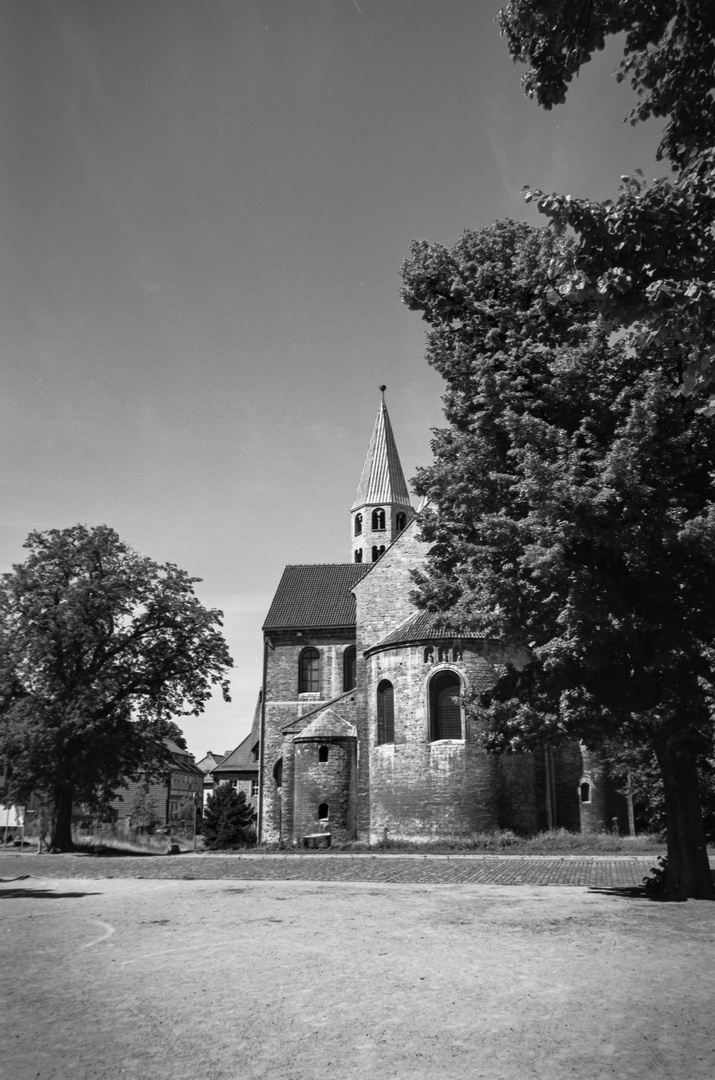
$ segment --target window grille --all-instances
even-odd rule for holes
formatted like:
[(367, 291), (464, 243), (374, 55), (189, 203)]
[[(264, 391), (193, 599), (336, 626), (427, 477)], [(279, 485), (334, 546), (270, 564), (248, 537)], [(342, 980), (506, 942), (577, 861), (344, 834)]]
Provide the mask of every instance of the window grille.
[(452, 672), (443, 672), (431, 680), (430, 687), (430, 717), (431, 737), (432, 741), (446, 739), (462, 739), (461, 704), (460, 694), (461, 684), (458, 676)]

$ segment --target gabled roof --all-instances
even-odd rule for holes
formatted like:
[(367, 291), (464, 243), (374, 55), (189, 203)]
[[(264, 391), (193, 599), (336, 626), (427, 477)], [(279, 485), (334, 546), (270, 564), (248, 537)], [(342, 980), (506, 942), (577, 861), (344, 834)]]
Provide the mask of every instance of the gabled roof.
[(365, 505), (386, 503), (411, 507), (410, 497), (402, 469), (384, 399), (384, 387), (380, 387), (383, 393), (356, 496), (351, 512)]
[(205, 773), (210, 773), (216, 766), (222, 762), (227, 755), (222, 754), (218, 754), (208, 751), (206, 755), (198, 762), (195, 764)]
[(285, 569), (263, 626), (264, 630), (292, 629), (326, 627), (353, 627), (355, 623), (355, 601), (350, 589), (370, 570), (370, 564), (347, 563), (343, 564), (290, 565)]
[(411, 616), (378, 643), (370, 648), (368, 652), (388, 646), (426, 640), (462, 639), (467, 640), (486, 640), (486, 635), (481, 632), (450, 625), (444, 617), (428, 611), (421, 611)]

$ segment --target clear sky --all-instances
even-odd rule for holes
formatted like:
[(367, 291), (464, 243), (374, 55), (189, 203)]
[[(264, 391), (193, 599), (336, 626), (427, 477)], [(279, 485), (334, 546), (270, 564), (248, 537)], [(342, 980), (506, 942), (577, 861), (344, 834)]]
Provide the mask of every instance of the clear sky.
[(666, 171), (653, 161), (658, 127), (623, 125), (633, 99), (611, 76), (620, 56), (615, 44), (584, 69), (566, 105), (547, 114), (521, 96), (520, 79), (494, 22), (497, 0), (34, 0), (0, 0), (0, 362), (1, 370), (0, 571), (25, 558), (22, 544), (30, 530), (107, 523), (144, 556), (176, 563), (204, 581), (196, 588), (204, 604), (222, 608), (234, 663), (232, 704), (213, 701), (203, 717), (181, 722), (196, 757), (233, 748), (248, 732), (261, 678), (261, 625), (284, 564), (350, 561), (349, 516), (383, 384), (406, 477), (430, 460), (430, 428), (441, 424), (441, 381), (423, 359), (423, 323), (399, 301), (399, 268), (414, 238), (453, 244), (461, 233), (505, 217), (541, 220), (520, 194), (524, 184), (596, 198), (615, 196), (620, 175), (641, 166), (649, 176)]

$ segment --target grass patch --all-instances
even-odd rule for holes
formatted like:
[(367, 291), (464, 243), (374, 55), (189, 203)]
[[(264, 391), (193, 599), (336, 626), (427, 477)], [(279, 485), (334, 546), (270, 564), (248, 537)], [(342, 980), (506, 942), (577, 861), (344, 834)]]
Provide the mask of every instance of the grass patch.
[[(419, 840), (388, 839), (372, 845), (364, 841), (334, 842), (329, 849), (322, 848), (311, 852), (318, 856), (332, 853), (355, 854), (452, 854), (551, 855), (649, 855), (665, 851), (665, 839), (657, 834), (645, 834), (634, 837), (605, 832), (588, 834), (574, 833), (560, 829), (540, 833), (530, 837), (520, 836), (509, 830), (498, 830), (477, 834), (467, 838), (459, 837), (434, 840)], [(292, 843), (283, 845), (273, 844), (258, 844), (253, 851), (269, 854), (279, 852), (304, 854), (309, 852), (301, 846)]]

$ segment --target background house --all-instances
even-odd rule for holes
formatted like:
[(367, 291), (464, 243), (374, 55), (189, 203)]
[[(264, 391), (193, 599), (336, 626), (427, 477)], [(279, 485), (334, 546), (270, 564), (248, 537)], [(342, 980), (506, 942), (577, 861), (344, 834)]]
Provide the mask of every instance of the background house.
[(257, 809), (258, 803), (260, 717), (260, 700), (259, 702), (251, 731), (248, 736), (213, 770), (214, 784), (230, 783), (238, 792), (244, 791), (249, 802)]

